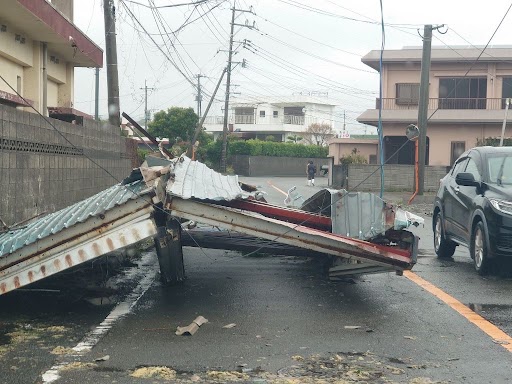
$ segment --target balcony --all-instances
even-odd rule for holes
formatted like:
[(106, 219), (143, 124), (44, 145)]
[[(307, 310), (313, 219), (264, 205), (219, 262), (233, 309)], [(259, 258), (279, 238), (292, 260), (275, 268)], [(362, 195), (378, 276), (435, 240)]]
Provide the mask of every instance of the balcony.
[[(505, 109), (507, 98), (430, 98), (428, 105), (429, 110), (443, 109), (460, 110), (496, 110)], [(418, 110), (418, 103), (411, 100), (392, 98), (384, 98), (382, 99), (376, 98), (376, 109), (379, 109), (382, 101), (382, 110)]]
[[(495, 124), (502, 123), (504, 118), (506, 102), (507, 98), (430, 98), (428, 103), (429, 119), (432, 123), (463, 124)], [(418, 103), (411, 100), (391, 98), (384, 98), (382, 99), (377, 99), (375, 109), (369, 109), (362, 113), (356, 120), (361, 123), (377, 126), (379, 119), (379, 107), (382, 102), (382, 113), (381, 117), (383, 122), (387, 123), (408, 124), (417, 122), (418, 116)]]

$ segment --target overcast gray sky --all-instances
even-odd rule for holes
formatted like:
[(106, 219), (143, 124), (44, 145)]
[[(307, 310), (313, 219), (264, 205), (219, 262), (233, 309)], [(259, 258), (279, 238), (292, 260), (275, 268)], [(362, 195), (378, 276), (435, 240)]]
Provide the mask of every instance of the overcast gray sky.
[[(235, 8), (247, 10), (251, 7), (255, 14), (238, 12), (236, 24), (255, 23), (256, 29), (235, 26), (235, 40), (240, 42), (246, 39), (252, 41), (248, 49), (235, 42), (237, 49), (234, 61), (247, 60), (247, 68), (236, 67), (232, 75), (233, 92), (239, 92), (236, 98), (260, 100), (267, 96), (287, 96), (299, 92), (317, 91), (328, 92), (329, 100), (338, 104), (335, 128), (341, 129), (345, 110), (347, 127), (353, 133), (374, 133), (354, 120), (365, 109), (374, 107), (378, 95), (379, 77), (377, 73), (361, 63), (361, 57), (371, 50), (381, 48), (380, 4), (377, 0), (238, 0)], [(196, 109), (195, 90), (190, 82), (196, 82), (193, 76), (199, 73), (207, 77), (200, 79), (207, 95), (211, 94), (226, 63), (232, 1), (212, 0), (200, 4), (154, 9), (143, 6), (152, 4), (158, 6), (195, 2), (198, 0), (115, 0), (116, 8), (121, 110), (138, 119), (144, 116), (144, 81), (150, 89), (148, 97), (148, 110), (157, 111), (173, 106), (192, 107)], [(416, 30), (426, 24), (447, 24), (447, 34), (434, 33), (433, 46), (485, 46), (510, 5), (510, 0), (432, 0), (426, 1), (404, 0), (382, 0), (385, 26), (385, 47), (391, 50), (413, 45), (419, 46), (423, 43)], [(102, 0), (75, 0), (75, 24), (101, 47), (105, 48)], [(75, 87), (75, 108), (94, 115), (94, 70), (86, 68), (76, 70)], [(493, 39), (491, 45), (512, 45), (512, 10)], [(107, 116), (106, 68), (100, 70), (100, 115)], [(209, 115), (221, 115), (221, 102), (216, 102)], [(225, 81), (216, 99), (224, 99)], [(203, 111), (209, 98), (203, 97)]]

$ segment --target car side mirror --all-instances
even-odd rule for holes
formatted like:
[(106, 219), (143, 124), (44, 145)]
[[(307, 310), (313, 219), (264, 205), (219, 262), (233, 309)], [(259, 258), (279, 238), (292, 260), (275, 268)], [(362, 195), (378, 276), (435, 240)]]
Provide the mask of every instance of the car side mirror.
[(471, 173), (461, 172), (463, 173), (458, 173), (455, 180), (456, 184), (463, 186), (473, 186), (477, 187), (481, 184), (480, 183), (476, 181), (473, 174)]

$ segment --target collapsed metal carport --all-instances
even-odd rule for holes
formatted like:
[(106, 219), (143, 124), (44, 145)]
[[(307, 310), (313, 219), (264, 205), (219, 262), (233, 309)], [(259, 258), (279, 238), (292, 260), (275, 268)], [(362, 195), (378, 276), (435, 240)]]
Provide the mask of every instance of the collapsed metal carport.
[[(404, 229), (408, 223), (403, 223), (397, 229), (395, 215), (399, 212), (393, 207), (363, 195), (356, 195), (358, 203), (354, 204), (349, 193), (333, 191), (329, 192), (330, 200), (321, 197), (323, 203), (317, 206), (314, 199), (305, 205), (313, 208), (313, 212), (275, 206), (257, 200), (258, 191), (247, 192), (242, 189), (237, 176), (223, 176), (200, 163), (183, 156), (172, 160), (165, 166), (136, 169), (125, 181), (83, 201), (19, 227), (9, 228), (0, 234), (0, 295), (40, 280), (113, 251), (152, 237), (155, 241), (163, 282), (170, 283), (184, 280), (182, 244), (182, 222), (186, 220), (206, 224), (267, 241), (284, 244), (293, 248), (306, 250), (313, 255), (326, 254), (343, 261), (333, 268), (333, 273), (348, 274), (393, 271), (399, 273), (412, 267), (416, 260), (418, 238)], [(344, 225), (339, 215), (345, 209), (346, 216), (358, 225)], [(361, 220), (354, 220), (353, 207)], [(195, 233), (191, 231), (186, 235), (192, 239)], [(364, 223), (363, 216), (371, 219)], [(193, 241), (193, 245), (200, 246), (199, 242)], [(335, 233), (334, 229), (346, 232)]]

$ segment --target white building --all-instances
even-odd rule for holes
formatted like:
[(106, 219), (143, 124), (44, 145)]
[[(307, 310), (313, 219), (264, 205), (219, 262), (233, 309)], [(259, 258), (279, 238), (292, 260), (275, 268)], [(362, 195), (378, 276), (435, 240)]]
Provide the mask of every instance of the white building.
[[(298, 95), (286, 97), (267, 97), (259, 101), (242, 102), (238, 101), (230, 103), (230, 109), (228, 117), (228, 131), (247, 139), (253, 138), (264, 139), (269, 136), (273, 136), (275, 141), (287, 141), (288, 136), (303, 136), (310, 125), (316, 123), (334, 125), (334, 109), (337, 105), (330, 102), (328, 98)], [(215, 139), (222, 135), (223, 129), (223, 116), (207, 116), (204, 125), (206, 132), (213, 134)]]

